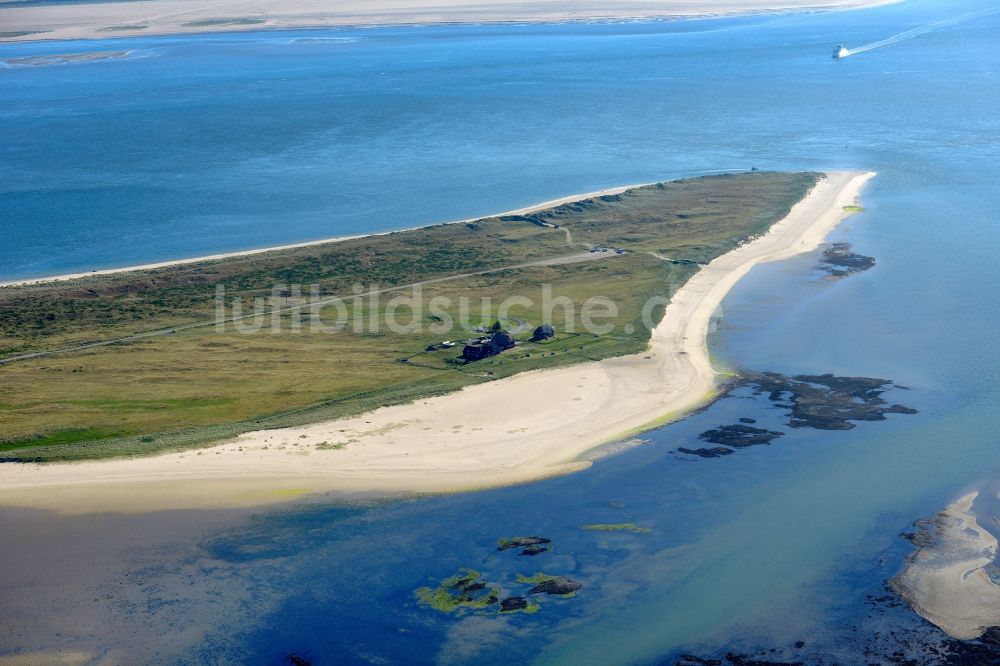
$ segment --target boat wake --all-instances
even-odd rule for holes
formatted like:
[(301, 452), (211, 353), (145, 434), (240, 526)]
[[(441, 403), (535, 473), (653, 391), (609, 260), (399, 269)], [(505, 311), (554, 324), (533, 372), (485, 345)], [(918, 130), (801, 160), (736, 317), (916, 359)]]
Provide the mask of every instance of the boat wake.
[(959, 16), (941, 20), (902, 32), (885, 39), (850, 49), (840, 47), (840, 52), (834, 57), (841, 58), (866, 52), (903, 42), (939, 29), (965, 22), (972, 19), (995, 13), (1000, 11), (1000, 5), (989, 9), (963, 14)]

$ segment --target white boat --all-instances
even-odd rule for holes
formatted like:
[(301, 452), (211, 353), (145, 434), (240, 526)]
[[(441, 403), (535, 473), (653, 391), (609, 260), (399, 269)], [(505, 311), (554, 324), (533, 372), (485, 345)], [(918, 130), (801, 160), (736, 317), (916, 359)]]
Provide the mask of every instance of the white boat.
[(843, 45), (839, 45), (834, 48), (833, 55), (832, 57), (835, 59), (841, 59), (846, 57), (850, 55), (850, 51)]

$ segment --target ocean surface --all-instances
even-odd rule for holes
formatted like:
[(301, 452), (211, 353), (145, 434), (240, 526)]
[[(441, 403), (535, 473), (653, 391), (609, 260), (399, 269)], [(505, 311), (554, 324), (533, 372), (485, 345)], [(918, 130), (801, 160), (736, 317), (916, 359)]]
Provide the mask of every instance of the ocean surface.
[[(744, 390), (681, 422), (647, 434), (648, 444), (598, 460), (588, 472), (510, 489), (385, 503), (322, 504), (263, 514), (199, 541), (199, 597), (162, 593), (180, 565), (167, 555), (141, 572), (146, 603), (123, 608), (158, 627), (171, 612), (213, 628), (170, 661), (282, 664), (293, 653), (313, 663), (672, 663), (680, 654), (764, 653), (773, 659), (861, 664), (864, 649), (878, 656), (940, 640), (944, 636), (886, 596), (883, 581), (898, 572), (910, 545), (898, 535), (983, 479), (1000, 473), (1000, 277), (997, 188), (1000, 177), (1000, 14), (987, 14), (839, 61), (829, 58), (833, 45), (857, 46), (966, 12), (991, 9), (991, 2), (911, 1), (874, 10), (673, 22), (396, 28), (251, 33), (0, 46), (0, 60), (85, 51), (132, 51), (124, 60), (0, 69), (0, 278), (95, 269), (422, 224), (504, 210), (580, 191), (734, 169), (870, 168), (880, 174), (864, 192), (866, 210), (834, 233), (879, 262), (868, 272), (831, 283), (816, 276), (816, 255), (756, 268), (725, 301), (713, 347), (721, 362), (740, 369), (884, 377), (904, 386), (886, 397), (920, 410), (841, 432), (795, 429), (773, 443), (709, 461), (676, 454), (678, 446), (697, 448), (701, 431), (750, 416), (766, 427), (782, 427), (786, 412)], [(515, 574), (562, 573), (584, 584), (574, 599), (543, 598), (537, 614), (443, 613), (418, 605), (413, 591), (436, 583), (466, 566), (508, 593), (521, 589)], [(554, 549), (533, 558), (495, 550), (498, 537), (536, 534), (551, 538)], [(582, 531), (588, 523), (636, 523), (649, 533)]]

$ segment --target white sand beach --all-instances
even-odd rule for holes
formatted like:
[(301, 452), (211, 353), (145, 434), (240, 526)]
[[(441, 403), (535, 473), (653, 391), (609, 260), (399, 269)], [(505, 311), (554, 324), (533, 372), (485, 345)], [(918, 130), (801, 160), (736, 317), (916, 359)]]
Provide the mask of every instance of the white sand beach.
[(985, 569), (996, 558), (998, 544), (997, 539), (979, 524), (972, 510), (978, 491), (961, 497), (935, 517), (931, 530), (931, 544), (919, 548), (910, 558), (904, 571), (890, 582), (892, 587), (922, 616), (956, 639), (969, 640), (980, 637), (988, 627), (1000, 625), (1000, 586), (993, 582)]
[(167, 34), (318, 27), (465, 23), (546, 22), (689, 18), (772, 12), (813, 11), (861, 8), (893, 3), (900, 0), (621, 0), (613, 3), (585, 0), (569, 3), (562, 0), (535, 0), (531, 2), (499, 0), (345, 0), (335, 3), (318, 0), (142, 0), (133, 2), (82, 3), (2, 8), (2, 41), (65, 40)]
[(514, 484), (579, 470), (591, 464), (580, 458), (585, 452), (687, 414), (713, 397), (720, 377), (708, 354), (706, 338), (712, 315), (731, 288), (756, 265), (814, 250), (849, 213), (844, 208), (857, 204), (861, 189), (874, 173), (832, 172), (764, 236), (721, 256), (704, 267), (675, 294), (653, 334), (647, 353), (556, 369), (537, 371), (470, 387), (450, 395), (382, 409), (354, 417), (302, 427), (252, 432), (213, 448), (143, 458), (73, 463), (0, 465), (0, 506), (19, 506), (81, 512), (100, 510), (136, 511), (192, 507), (234, 507), (285, 501), (303, 494), (321, 492), (448, 492)]

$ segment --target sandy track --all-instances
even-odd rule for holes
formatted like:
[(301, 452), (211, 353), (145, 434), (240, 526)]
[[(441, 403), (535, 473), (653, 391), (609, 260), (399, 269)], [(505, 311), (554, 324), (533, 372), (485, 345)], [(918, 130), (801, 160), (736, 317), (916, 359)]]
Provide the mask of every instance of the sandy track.
[[(377, 410), (355, 417), (303, 427), (249, 432), (230, 443), (203, 450), (133, 459), (42, 465), (0, 465), (0, 504), (77, 511), (112, 509), (141, 511), (157, 508), (249, 505), (286, 500), (292, 495), (313, 492), (444, 492), (513, 484), (578, 470), (591, 464), (579, 458), (587, 451), (688, 413), (714, 396), (718, 376), (709, 359), (706, 338), (712, 314), (735, 283), (759, 263), (778, 260), (815, 249), (847, 213), (843, 208), (857, 203), (861, 189), (874, 173), (832, 172), (763, 237), (719, 257), (701, 270), (675, 294), (660, 324), (654, 329), (649, 352), (557, 369), (537, 371), (463, 389), (455, 394)], [(323, 443), (346, 445), (338, 450), (315, 448)]]
[[(552, 266), (573, 264), (617, 257), (614, 253), (602, 253), (584, 252), (571, 255), (550, 258), (524, 263), (428, 279), (412, 283), (379, 289), (371, 289), (363, 294), (368, 298), (377, 295), (407, 291), (419, 287), (504, 272), (544, 266)], [(217, 326), (221, 322), (213, 318), (139, 333), (133, 335), (108, 339), (0, 358), (0, 365), (55, 355), (67, 354), (174, 334), (178, 332)], [(296, 312), (306, 312), (313, 307), (324, 306), (336, 302), (348, 302), (355, 294), (325, 297), (302, 304), (296, 304), (273, 309), (271, 313)], [(242, 320), (252, 319), (258, 315), (251, 313), (246, 315), (229, 317), (221, 321), (225, 323)]]

